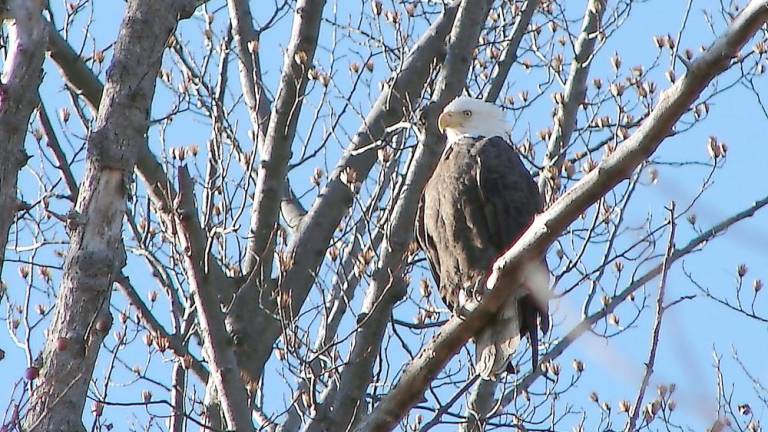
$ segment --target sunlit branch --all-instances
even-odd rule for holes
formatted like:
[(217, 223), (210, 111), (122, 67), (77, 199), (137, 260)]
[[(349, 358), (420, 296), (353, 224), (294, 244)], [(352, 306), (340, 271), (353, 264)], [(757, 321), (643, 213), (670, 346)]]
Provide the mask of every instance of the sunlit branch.
[(504, 288), (522, 286), (526, 267), (531, 258), (541, 256), (562, 231), (592, 204), (623, 180), (657, 148), (675, 124), (711, 81), (718, 75), (728, 69), (732, 57), (755, 33), (768, 17), (768, 1), (752, 1), (731, 24), (726, 32), (693, 62), (687, 74), (661, 96), (657, 105), (648, 118), (628, 140), (552, 205), (547, 211), (537, 217), (533, 224), (519, 240), (494, 265), (487, 284), (491, 291), (479, 307), (463, 320), (452, 318), (434, 338), (406, 368), (395, 386), (363, 423), (366, 430), (381, 430), (393, 427), (420, 398), (428, 384), (434, 379), (444, 366), (478, 329), (486, 323), (509, 294)]

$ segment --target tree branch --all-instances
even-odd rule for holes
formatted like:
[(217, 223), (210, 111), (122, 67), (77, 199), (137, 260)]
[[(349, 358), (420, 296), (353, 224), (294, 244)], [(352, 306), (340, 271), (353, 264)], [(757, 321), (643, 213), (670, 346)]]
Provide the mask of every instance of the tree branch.
[(98, 110), (104, 88), (104, 86), (93, 72), (78, 54), (57, 30), (52, 23), (47, 22), (48, 38), (48, 51), (52, 59), (59, 69), (68, 87), (73, 91), (83, 96), (91, 108), (94, 113)]
[(42, 67), (46, 37), (43, 20), (41, 16), (42, 1), (13, 0), (6, 3), (7, 13), (11, 20), (8, 25), (9, 39), (7, 54), (3, 67), (0, 100), (0, 174), (0, 277), (2, 272), (7, 241), (11, 225), (13, 224), (18, 208), (17, 190), (18, 174), (30, 158), (24, 150), (24, 142), (30, 117), (38, 102), (37, 89), (42, 80)]
[(281, 81), (263, 145), (259, 148), (261, 159), (259, 165), (253, 200), (249, 234), (250, 238), (244, 264), (244, 273), (249, 274), (254, 271), (259, 275), (258, 282), (260, 289), (266, 280), (271, 277), (273, 248), (276, 225), (282, 200), (288, 163), (292, 155), (291, 148), (303, 104), (305, 90), (309, 79), (308, 72), (312, 67), (326, 0), (299, 0), (296, 7), (291, 40), (283, 61)]
[(478, 432), (485, 431), (487, 419), (496, 405), (495, 393), (499, 383), (498, 381), (480, 378), (477, 382), (472, 391), (467, 402), (466, 415), (466, 423), (461, 425), (459, 429), (462, 432)]
[(366, 430), (384, 430), (393, 427), (419, 399), (428, 385), (438, 374), (444, 366), (478, 329), (483, 327), (510, 293), (504, 288), (521, 286), (524, 282), (527, 267), (535, 261), (531, 257), (539, 257), (566, 227), (593, 203), (623, 180), (657, 148), (678, 120), (713, 79), (729, 67), (731, 59), (755, 33), (768, 17), (768, 0), (752, 1), (731, 24), (725, 34), (693, 62), (687, 74), (661, 96), (659, 102), (648, 118), (628, 140), (556, 202), (544, 213), (538, 216), (526, 233), (495, 263), (487, 284), (490, 292), (479, 306), (463, 320), (452, 318), (405, 369), (398, 383), (362, 424)]
[[(410, 112), (417, 102), (424, 83), (430, 74), (433, 63), (440, 51), (458, 10), (459, 1), (455, 0), (432, 25), (412, 49), (402, 66), (388, 82), (387, 88), (383, 91), (331, 175), (328, 182), (296, 231), (289, 245), (287, 253), (291, 257), (292, 265), (281, 280), (281, 289), (289, 291), (291, 308), (283, 316), (293, 317), (299, 312), (314, 281), (316, 270), (324, 258), (326, 249), (336, 228), (353, 201), (353, 192), (341, 179), (341, 173), (348, 169), (357, 173), (357, 177), (361, 182), (367, 175), (378, 157), (371, 144), (383, 137), (387, 127), (394, 125)], [(275, 298), (267, 295), (261, 297), (255, 289), (240, 289), (233, 306), (239, 310), (230, 313), (228, 323), (242, 347), (248, 347), (247, 351), (243, 350), (240, 363), (253, 378), (258, 380), (282, 330), (282, 324), (277, 318)]]
[(259, 35), (253, 25), (253, 19), (249, 2), (245, 0), (228, 0), (227, 2), (232, 30), (237, 48), (239, 63), (241, 86), (250, 117), (252, 126), (257, 134), (257, 143), (260, 147), (266, 140), (267, 131), (270, 121), (270, 107), (272, 103), (263, 84), (259, 54)]
[[(71, 46), (56, 30), (52, 24), (48, 23), (49, 40), (48, 47), (51, 57), (57, 65), (68, 85), (75, 91), (82, 95), (95, 112), (100, 104), (104, 87), (98, 78)], [(138, 148), (135, 163), (136, 172), (146, 185), (148, 193), (155, 207), (168, 226), (172, 225), (174, 217), (172, 213), (173, 207), (172, 201), (177, 196), (177, 192), (160, 162), (150, 148), (146, 138)], [(215, 273), (216, 286), (221, 290), (220, 295), (224, 298), (229, 298), (235, 290), (234, 281), (228, 278), (216, 260), (209, 263), (209, 273)]]
[[(372, 378), (373, 370), (394, 305), (404, 296), (406, 287), (402, 278), (406, 251), (412, 239), (416, 209), (424, 188), (441, 154), (444, 141), (442, 134), (437, 130), (437, 116), (448, 103), (462, 91), (469, 71), (473, 51), (491, 6), (491, 1), (464, 1), (459, 9), (450, 37), (447, 56), (438, 80), (436, 101), (429, 106), (427, 114), (427, 132), (423, 142), (419, 145), (385, 233), (380, 262), (373, 275), (373, 283), (369, 286), (361, 313), (366, 317), (356, 334), (350, 358), (355, 360), (346, 365), (341, 374), (339, 388), (333, 402), (333, 415), (317, 416), (308, 428), (309, 431), (347, 428), (354, 423), (354, 415), (362, 410), (365, 393)], [(329, 414), (329, 410), (319, 409), (319, 413)]]
[[(42, 357), (42, 372), (25, 420), (25, 430), (84, 430), (81, 418), (90, 379), (103, 337), (112, 325), (109, 310), (112, 282), (125, 261), (122, 245), (121, 227), (138, 147), (143, 143), (149, 124), (148, 116), (165, 45), (180, 18), (190, 13), (190, 3), (181, 0), (163, 4), (142, 0), (129, 1), (119, 35), (96, 121), (87, 141), (88, 152), (85, 173), (76, 207), (69, 215), (70, 243), (53, 317)], [(67, 350), (57, 350), (56, 343), (59, 337), (66, 337), (71, 343)]]
[[(249, 2), (244, 0), (228, 0), (228, 5), (231, 25), (238, 52), (241, 86), (253, 129), (256, 133), (258, 147), (262, 149), (266, 140), (267, 131), (270, 121), (270, 107), (272, 103), (262, 80), (259, 45), (260, 39), (259, 34), (253, 25), (253, 19)], [(295, 229), (306, 212), (301, 206), (290, 187), (286, 177), (282, 193), (281, 205), (282, 213), (288, 226)]]
[(527, 0), (512, 31), (510, 39), (505, 48), (503, 56), (496, 66), (496, 69), (485, 97), (485, 100), (489, 102), (496, 102), (501, 92), (513, 65), (518, 60), (518, 50), (523, 37), (526, 33), (536, 9), (540, 3), (540, 0)]
[(205, 281), (209, 278), (206, 273), (207, 263), (214, 259), (206, 247), (199, 248), (195, 245), (205, 245), (206, 234), (200, 225), (194, 198), (194, 184), (186, 165), (179, 167), (179, 194), (175, 210), (181, 247), (184, 251), (184, 263), (187, 277), (195, 300), (201, 336), (203, 340), (203, 352), (211, 367), (212, 378), (218, 391), (227, 424), (230, 429), (247, 432), (253, 430), (250, 413), (249, 398), (244, 384), (240, 377), (240, 370), (225, 326), (224, 315), (219, 305), (218, 296), (212, 285)]
[[(669, 238), (666, 253), (662, 263), (661, 274), (656, 302), (656, 313), (651, 336), (651, 345), (645, 367), (645, 372), (634, 404), (631, 408), (625, 431), (630, 432), (636, 430), (636, 425), (641, 409), (645, 393), (649, 384), (653, 372), (660, 336), (661, 326), (665, 310), (664, 299), (667, 278), (671, 257), (674, 252), (674, 240), (676, 227), (675, 216), (675, 205), (673, 201), (669, 210)], [(655, 416), (656, 413), (652, 410), (648, 415)]]
[[(354, 298), (356, 289), (363, 275), (353, 270), (359, 264), (364, 250), (361, 241), (369, 227), (368, 223), (376, 210), (379, 206), (384, 195), (389, 191), (391, 180), (396, 170), (399, 166), (398, 160), (394, 159), (388, 163), (380, 176), (380, 181), (357, 222), (351, 235), (352, 241), (345, 249), (342, 262), (338, 265), (330, 292), (326, 299), (330, 306), (319, 328), (313, 357), (309, 364), (312, 371), (322, 370), (322, 363), (320, 355), (332, 347), (348, 305)], [(280, 429), (285, 432), (297, 430), (301, 424), (301, 413), (310, 407), (303, 406), (303, 402), (300, 396), (302, 392), (312, 391), (310, 380), (304, 379), (294, 393), (294, 402), (288, 412), (288, 416)], [(384, 235), (384, 227), (378, 227), (370, 239), (366, 249), (378, 250)], [(324, 395), (326, 401), (335, 398), (335, 390), (327, 389)], [(326, 409), (327, 405), (323, 402), (316, 410), (320, 411)]]
[[(541, 364), (549, 363), (558, 357), (574, 342), (598, 322), (604, 319), (636, 291), (646, 285), (662, 272), (663, 266), (659, 264), (638, 278), (618, 294), (612, 297), (609, 303), (600, 310), (585, 318), (562, 338), (559, 342), (542, 357)], [(738, 222), (751, 217), (759, 210), (768, 205), (768, 196), (757, 201), (749, 207), (715, 225), (690, 241), (683, 247), (675, 250), (669, 257), (668, 266), (691, 253), (704, 244), (712, 240)], [(516, 388), (508, 392), (502, 397), (500, 408), (507, 406), (516, 397), (529, 388), (542, 373), (540, 368), (532, 371), (517, 383)]]
[(175, 356), (181, 359), (189, 356), (190, 362), (190, 370), (204, 383), (208, 382), (209, 372), (199, 359), (192, 357), (189, 353), (188, 348), (182, 339), (183, 334), (170, 334), (158, 320), (140, 297), (127, 276), (122, 273), (116, 277), (115, 281), (131, 304), (131, 305), (137, 309), (143, 323), (147, 326), (154, 337), (162, 338), (168, 341), (168, 346)]
[(46, 144), (54, 154), (58, 168), (64, 181), (69, 189), (72, 201), (75, 202), (79, 194), (79, 187), (75, 179), (68, 161), (64, 152), (60, 144), (53, 127), (44, 104), (40, 97), (37, 116), (42, 128), (46, 140)]
[(545, 203), (549, 203), (559, 190), (559, 181), (560, 171), (563, 165), (572, 133), (576, 126), (576, 118), (579, 108), (586, 98), (587, 82), (603, 15), (607, 7), (606, 0), (590, 0), (587, 5), (580, 34), (575, 44), (575, 56), (572, 62), (562, 100), (558, 106), (552, 133), (548, 143), (543, 165), (542, 175), (538, 178), (539, 188)]

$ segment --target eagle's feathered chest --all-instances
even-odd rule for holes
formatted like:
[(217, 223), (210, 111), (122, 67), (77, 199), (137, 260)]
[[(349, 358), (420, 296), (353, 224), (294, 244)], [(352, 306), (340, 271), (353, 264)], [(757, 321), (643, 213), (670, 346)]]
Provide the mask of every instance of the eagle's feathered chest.
[[(483, 275), (491, 261), (500, 252), (489, 244), (489, 228), (481, 214), (482, 198), (477, 182), (479, 164), (475, 153), (470, 146), (456, 145), (444, 155), (427, 186), (424, 197), (426, 204), (424, 221), (428, 232), (434, 236), (439, 248), (436, 252), (439, 256), (441, 285), (447, 285), (456, 288), (470, 283)], [(451, 294), (445, 300), (450, 304), (454, 303)]]
[(484, 293), (475, 290), (477, 280), (486, 274), (494, 260), (519, 237), (531, 222), (540, 205), (539, 193), (534, 181), (519, 159), (515, 151), (500, 136), (487, 139), (464, 138), (455, 142), (443, 155), (425, 190), (422, 202), (422, 224), (420, 240), (425, 248), (445, 302), (451, 307), (455, 307), (459, 290), (471, 290), (474, 296), (478, 297)]

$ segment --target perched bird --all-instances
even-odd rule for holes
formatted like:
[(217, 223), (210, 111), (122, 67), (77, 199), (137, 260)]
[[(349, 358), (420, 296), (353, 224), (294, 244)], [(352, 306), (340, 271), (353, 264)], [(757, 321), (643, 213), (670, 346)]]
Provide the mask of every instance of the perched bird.
[[(438, 126), (447, 136), (446, 147), (420, 201), (417, 216), (416, 238), (425, 252), (441, 296), (446, 305), (461, 317), (480, 302), (485, 292), (485, 280), (494, 261), (516, 242), (542, 208), (542, 200), (534, 180), (507, 139), (507, 127), (503, 111), (493, 104), (469, 97), (459, 97), (447, 105), (438, 119)], [(538, 327), (545, 333), (549, 328), (547, 297), (549, 276), (543, 256), (536, 275), (526, 276), (525, 286), (517, 287), (498, 311), (495, 318), (475, 336), (476, 352), (476, 369), (483, 378), (492, 379), (511, 367), (510, 360), (522, 336), (529, 335), (534, 368), (538, 361)]]

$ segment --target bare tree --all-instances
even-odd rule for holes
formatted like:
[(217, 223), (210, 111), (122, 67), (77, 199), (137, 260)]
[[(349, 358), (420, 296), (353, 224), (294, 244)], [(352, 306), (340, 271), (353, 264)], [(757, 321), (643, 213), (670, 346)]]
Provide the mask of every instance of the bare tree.
[[(759, 278), (747, 282), (748, 265), (738, 266), (733, 291), (715, 289), (708, 268), (689, 269), (689, 258), (716, 254), (715, 240), (768, 204), (768, 196), (754, 196), (752, 205), (725, 208), (704, 227), (696, 212), (728, 173), (729, 148), (707, 122), (720, 108), (716, 102), (733, 93), (750, 95), (750, 105), (732, 109), (767, 112), (760, 91), (766, 63), (768, 1), (706, 5), (701, 18), (692, 18), (693, 1), (686, 4), (676, 28), (627, 38), (626, 25), (642, 19), (641, 2), (523, 0), (385, 1), (127, 1), (117, 33), (108, 36), (115, 13), (90, 0), (62, 3), (10, 0), (0, 3), (7, 39), (0, 97), (0, 273), (0, 301), (14, 347), (0, 346), (0, 360), (26, 368), (13, 371), (2, 430), (203, 430), (358, 431), (454, 429), (467, 430), (680, 430), (701, 428), (757, 431), (767, 404), (764, 383), (743, 346), (714, 347), (712, 406), (704, 417), (678, 409), (687, 391), (659, 378), (669, 317), (680, 305), (735, 314), (740, 328), (768, 321)], [(512, 142), (536, 178), (547, 205), (528, 231), (488, 270), (486, 298), (462, 319), (442, 306), (412, 235), (417, 204), (445, 146), (436, 118), (452, 99), (463, 94), (495, 102), (507, 110)], [(528, 370), (530, 349), (520, 346), (507, 373), (495, 381), (479, 379), (468, 344), (509, 295), (528, 276), (528, 263), (547, 253), (552, 276), (553, 331), (540, 345), (540, 367)], [(600, 379), (611, 366), (587, 364), (573, 353), (588, 333), (613, 348), (633, 339), (642, 371), (616, 404), (600, 397), (616, 387)], [(667, 207), (649, 205), (648, 195), (664, 176), (679, 178), (696, 189), (694, 194), (675, 194)], [(666, 154), (667, 141), (682, 142), (701, 132), (710, 136), (704, 145)], [(687, 35), (709, 33), (700, 50), (688, 49)], [(599, 387), (583, 398), (583, 383)], [(647, 47), (638, 55), (632, 42)]]

